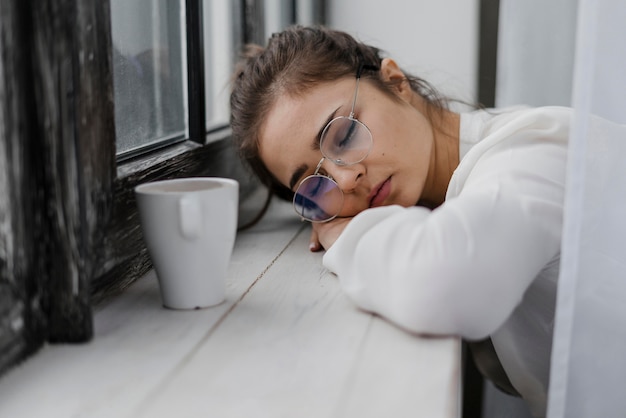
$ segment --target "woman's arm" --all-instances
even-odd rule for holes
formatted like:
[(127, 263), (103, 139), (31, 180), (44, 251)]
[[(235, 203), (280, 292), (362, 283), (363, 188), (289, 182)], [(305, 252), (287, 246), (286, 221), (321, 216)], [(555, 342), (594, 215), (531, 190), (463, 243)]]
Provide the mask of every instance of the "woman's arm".
[(368, 210), (354, 218), (324, 257), (324, 265), (337, 274), (345, 291), (362, 308), (379, 314), (400, 326), (419, 333), (456, 334), (472, 339), (482, 338), (494, 331), (505, 321), (521, 300), (526, 289), (544, 266), (560, 251), (565, 153), (564, 145), (549, 144), (497, 153), (481, 162), (467, 179), (460, 194), (433, 211), (418, 207), (404, 208), (396, 206)]

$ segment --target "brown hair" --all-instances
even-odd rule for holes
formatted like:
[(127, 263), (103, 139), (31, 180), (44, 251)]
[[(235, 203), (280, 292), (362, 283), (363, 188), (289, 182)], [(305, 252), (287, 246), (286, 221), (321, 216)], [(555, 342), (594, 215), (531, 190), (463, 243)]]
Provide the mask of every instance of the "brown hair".
[[(319, 83), (336, 80), (347, 76), (354, 77), (360, 65), (365, 65), (369, 68), (379, 68), (382, 58), (380, 49), (359, 42), (347, 33), (319, 26), (313, 27), (294, 26), (271, 36), (265, 48), (255, 45), (248, 45), (244, 50), (242, 60), (237, 64), (233, 79), (233, 86), (230, 99), (232, 135), (240, 156), (262, 183), (268, 187), (271, 192), (284, 199), (291, 200), (294, 192), (277, 181), (267, 169), (259, 157), (258, 142), (258, 132), (268, 113), (277, 98), (284, 94), (295, 96), (302, 94)], [(431, 121), (433, 114), (447, 108), (447, 101), (427, 82), (419, 78), (406, 75), (412, 89), (426, 100)], [(365, 70), (360, 77), (370, 79), (383, 92), (397, 99), (391, 84), (383, 82), (378, 71)]]

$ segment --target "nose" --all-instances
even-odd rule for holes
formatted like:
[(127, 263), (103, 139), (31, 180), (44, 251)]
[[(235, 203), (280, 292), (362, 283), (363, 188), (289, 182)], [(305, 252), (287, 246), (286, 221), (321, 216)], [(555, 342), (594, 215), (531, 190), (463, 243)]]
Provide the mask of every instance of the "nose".
[(331, 176), (338, 185), (341, 190), (345, 193), (352, 193), (356, 188), (359, 181), (365, 172), (364, 166), (360, 163), (352, 165), (339, 166), (325, 159), (324, 163), (327, 174)]

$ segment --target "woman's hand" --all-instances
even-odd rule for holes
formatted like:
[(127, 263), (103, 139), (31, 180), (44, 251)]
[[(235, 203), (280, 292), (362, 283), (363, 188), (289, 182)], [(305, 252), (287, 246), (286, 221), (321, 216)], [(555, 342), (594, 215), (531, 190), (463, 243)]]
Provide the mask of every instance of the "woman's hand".
[(334, 243), (343, 231), (352, 218), (348, 217), (346, 218), (336, 218), (329, 222), (321, 223), (313, 223), (309, 247), (310, 251), (314, 252), (323, 250), (324, 249), (328, 250)]

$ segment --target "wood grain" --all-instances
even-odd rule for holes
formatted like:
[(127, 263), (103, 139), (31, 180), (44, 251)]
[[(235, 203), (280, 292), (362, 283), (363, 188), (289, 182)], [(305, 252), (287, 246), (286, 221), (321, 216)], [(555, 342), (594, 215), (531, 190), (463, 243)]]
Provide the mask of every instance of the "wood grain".
[(100, 250), (104, 227), (109, 218), (111, 195), (110, 189), (114, 173), (114, 151), (110, 145), (115, 139), (112, 92), (109, 31), (104, 29), (110, 24), (108, 1), (65, 1), (29, 2), (32, 26), (33, 79), (37, 106), (37, 146), (43, 157), (45, 202), (47, 219), (44, 237), (47, 245), (47, 279), (43, 289), (48, 318), (47, 337), (49, 341), (88, 341), (92, 335), (92, 315), (90, 297), (90, 280), (101, 256)]
[(213, 308), (190, 311), (175, 311), (162, 308), (156, 278), (152, 270), (118, 297), (108, 300), (95, 311), (95, 341), (86, 345), (52, 345), (0, 381), (0, 416), (120, 418), (163, 417), (316, 417), (457, 417), (459, 413), (460, 341), (455, 338), (426, 338), (409, 334), (377, 317), (358, 310), (343, 294), (336, 278), (321, 266), (322, 253), (309, 253), (307, 244), (310, 228), (292, 216), (290, 204), (274, 202), (268, 216), (257, 226), (238, 235), (229, 271), (226, 302)]
[(46, 339), (45, 328), (46, 316), (42, 302), (41, 287), (45, 271), (44, 255), (46, 250), (42, 243), (40, 229), (44, 216), (42, 177), (40, 154), (36, 141), (36, 133), (32, 128), (32, 122), (35, 111), (34, 92), (32, 86), (30, 57), (25, 46), (29, 44), (27, 9), (21, 0), (0, 1), (0, 212), (0, 373), (40, 347)]

